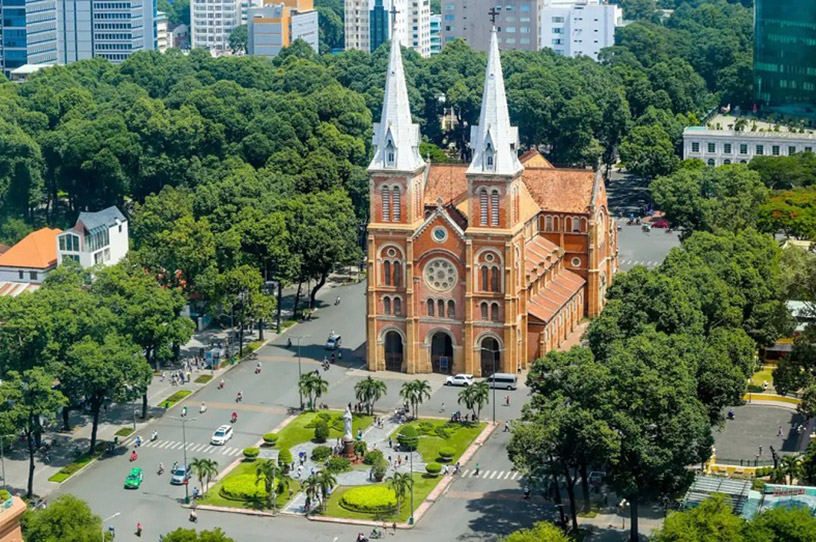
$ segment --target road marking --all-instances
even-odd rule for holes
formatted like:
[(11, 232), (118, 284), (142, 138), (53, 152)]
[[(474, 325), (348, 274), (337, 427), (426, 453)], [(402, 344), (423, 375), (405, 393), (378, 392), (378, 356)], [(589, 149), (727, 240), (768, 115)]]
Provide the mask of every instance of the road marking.
[(500, 474), (499, 471), (493, 471), (488, 478), (491, 479), (492, 479), (497, 475), (495, 474)]
[(199, 444), (190, 450), (196, 452), (197, 452), (202, 450), (207, 446), (203, 444)]
[(164, 441), (159, 447), (164, 449), (165, 448), (169, 448), (175, 444), (175, 441)]
[(221, 455), (228, 455), (229, 451), (233, 449), (231, 448), (225, 448), (221, 451)]
[(512, 480), (516, 480), (517, 478), (517, 477), (521, 474), (517, 471), (513, 473)]

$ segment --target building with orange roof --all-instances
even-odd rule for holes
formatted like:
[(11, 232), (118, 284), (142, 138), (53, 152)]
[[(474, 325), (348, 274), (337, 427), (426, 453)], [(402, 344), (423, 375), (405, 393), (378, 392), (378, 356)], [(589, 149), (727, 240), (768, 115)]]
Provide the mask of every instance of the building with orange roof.
[(534, 149), (518, 155), (518, 133), (510, 124), (495, 30), (491, 37), (479, 122), (470, 129), (471, 164), (428, 164), (419, 156), (420, 128), (412, 122), (399, 47), (392, 46), (381, 117), (374, 127), (374, 156), (369, 167), (371, 192), (368, 232), (367, 357), (368, 369), (420, 373), (465, 373), (486, 376), (496, 371), (516, 373), (550, 350), (558, 348), (583, 317), (598, 315), (604, 304), (606, 290), (618, 267), (617, 230), (608, 213), (606, 189), (600, 171), (556, 169)]
[(0, 256), (0, 281), (41, 284), (49, 271), (57, 266), (57, 236), (62, 230), (45, 227), (29, 234)]

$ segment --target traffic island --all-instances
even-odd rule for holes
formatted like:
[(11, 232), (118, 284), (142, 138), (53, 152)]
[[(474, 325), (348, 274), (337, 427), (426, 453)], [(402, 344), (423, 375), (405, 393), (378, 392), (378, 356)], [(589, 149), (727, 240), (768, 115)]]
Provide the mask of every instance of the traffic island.
[(276, 479), (277, 493), (275, 505), (271, 505), (264, 480), (258, 480), (257, 468), (270, 460), (252, 460), (244, 459), (224, 477), (209, 488), (203, 497), (197, 500), (197, 505), (205, 509), (235, 509), (235, 511), (247, 511), (272, 513), (276, 510), (281, 510), (289, 503), (291, 496), (297, 494), (300, 490), (300, 483), (287, 477)]

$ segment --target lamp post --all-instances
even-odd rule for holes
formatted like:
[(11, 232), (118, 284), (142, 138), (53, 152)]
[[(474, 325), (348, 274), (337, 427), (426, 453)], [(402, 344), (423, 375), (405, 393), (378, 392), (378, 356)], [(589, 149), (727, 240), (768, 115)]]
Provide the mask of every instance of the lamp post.
[[(196, 420), (198, 418), (192, 418), (171, 416), (170, 418), (181, 422), (183, 431), (183, 466), (185, 470), (185, 474), (188, 467), (187, 459), (186, 436), (186, 423), (191, 422)], [(189, 492), (188, 481), (186, 478), (183, 482), (185, 489), (185, 504), (189, 504)]]
[(302, 393), (300, 386), (300, 380), (302, 376), (301, 359), (301, 340), (311, 337), (308, 335), (303, 335), (301, 336), (290, 336), (293, 338), (297, 339), (297, 346), (298, 368), (298, 388), (300, 409), (302, 411), (304, 407)]
[(625, 518), (626, 520), (625, 511), (628, 504), (629, 504), (627, 500), (625, 498), (620, 501), (619, 506), (621, 511), (622, 517), (622, 530), (625, 530)]
[(101, 522), (101, 538), (102, 542), (105, 542), (105, 523), (114, 519), (120, 515), (120, 512), (118, 512), (105, 519)]
[(414, 450), (412, 448), (409, 456), (410, 462), (410, 481), (411, 479), (410, 488), (411, 492), (410, 497), (410, 509), (411, 511), (409, 519), (409, 525), (414, 525), (414, 515), (413, 517), (414, 509), (414, 504), (413, 471), (413, 454)]
[[(485, 351), (493, 353), (493, 375), (497, 374), (496, 373), (496, 354), (501, 352), (505, 352), (505, 349), (501, 348), (495, 350), (482, 347), (481, 346), (480, 351)], [(494, 425), (496, 422), (496, 383), (494, 377), (493, 387), (492, 385), (493, 390), (492, 411), (492, 419)]]

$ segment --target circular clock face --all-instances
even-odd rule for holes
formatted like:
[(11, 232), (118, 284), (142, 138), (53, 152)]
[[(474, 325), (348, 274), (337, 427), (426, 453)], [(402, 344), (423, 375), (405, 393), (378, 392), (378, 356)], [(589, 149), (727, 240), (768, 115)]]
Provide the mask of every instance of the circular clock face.
[(442, 292), (449, 291), (455, 286), (458, 276), (455, 266), (447, 260), (439, 258), (432, 260), (425, 266), (424, 273), (424, 277), (427, 284), (435, 290)]

